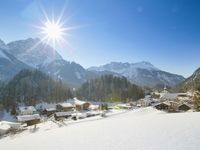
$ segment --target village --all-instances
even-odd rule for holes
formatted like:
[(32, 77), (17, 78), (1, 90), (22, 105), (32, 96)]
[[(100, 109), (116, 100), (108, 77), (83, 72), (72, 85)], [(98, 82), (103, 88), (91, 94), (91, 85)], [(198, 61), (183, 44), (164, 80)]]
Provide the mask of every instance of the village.
[(115, 103), (95, 102), (83, 101), (76, 98), (66, 100), (65, 102), (55, 104), (41, 103), (34, 106), (19, 106), (17, 109), (17, 114), (12, 121), (2, 120), (0, 122), (0, 136), (2, 137), (14, 134), (19, 133), (30, 128), (37, 129), (38, 124), (44, 123), (48, 121), (54, 122), (56, 124), (60, 126), (58, 127), (65, 126), (69, 122), (75, 122), (78, 120), (83, 120), (87, 118), (91, 118), (97, 116), (103, 118), (107, 117), (107, 116), (119, 113), (126, 111), (130, 111), (147, 107), (152, 107), (155, 109), (168, 113), (174, 113), (190, 111), (194, 111), (193, 100), (192, 102), (193, 97), (193, 93), (190, 92), (186, 93), (172, 93), (168, 92), (166, 88), (161, 92), (153, 92), (149, 95), (146, 95), (144, 99), (139, 99), (138, 101), (123, 103)]

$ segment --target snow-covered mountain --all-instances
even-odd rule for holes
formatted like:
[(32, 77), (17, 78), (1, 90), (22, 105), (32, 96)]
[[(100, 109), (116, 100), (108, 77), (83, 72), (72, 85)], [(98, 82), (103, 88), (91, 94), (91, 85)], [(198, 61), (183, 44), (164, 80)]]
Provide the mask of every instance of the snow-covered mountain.
[(184, 77), (183, 77), (179, 75), (173, 74), (160, 70), (151, 64), (151, 63), (143, 61), (143, 62), (134, 63), (130, 63), (112, 62), (111, 63), (98, 67), (92, 67), (87, 70), (92, 71), (109, 71), (120, 74), (121, 75), (126, 77), (132, 82), (139, 85), (146, 86), (154, 86), (161, 85), (174, 86), (184, 80)]
[(2, 49), (4, 48), (6, 48), (2, 46), (1, 48), (0, 46), (0, 80), (9, 80), (11, 78), (21, 70), (23, 69), (30, 68), (28, 69), (32, 68), (30, 67), (17, 59), (12, 55), (7, 52), (6, 49)]
[(8, 43), (7, 45), (8, 47), (8, 52), (15, 56), (16, 58), (32, 67), (38, 67), (39, 65), (49, 63), (55, 60), (58, 60), (63, 58), (58, 54), (56, 50), (55, 50), (50, 46), (46, 44), (42, 43), (40, 39), (36, 38), (35, 39), (29, 38), (30, 39), (16, 41)]
[(0, 69), (1, 73), (0, 74), (0, 80), (10, 79), (12, 77), (22, 69), (31, 68), (39, 69), (44, 72), (57, 79), (60, 79), (68, 84), (73, 87), (77, 87), (79, 86), (88, 79), (95, 77), (96, 77), (96, 73), (92, 73), (86, 70), (80, 65), (73, 62), (69, 62), (65, 60), (50, 46), (41, 42), (40, 39), (36, 38), (37, 39), (28, 38), (30, 39), (16, 41), (8, 43), (7, 46), (1, 39), (0, 42)]
[(179, 85), (178, 84), (178, 89), (182, 91), (195, 90), (199, 89), (200, 91), (200, 68), (198, 68), (192, 75)]
[(87, 75), (88, 76), (87, 70), (86, 70), (80, 65), (73, 62), (69, 62), (65, 60), (61, 59), (57, 60), (55, 60), (45, 65), (41, 65), (39, 69), (46, 73), (56, 78), (60, 79), (73, 86), (78, 86), (87, 80), (88, 79)]
[(103, 66), (97, 67), (92, 67), (88, 69), (85, 69), (80, 65), (73, 62), (69, 62), (65, 60), (59, 55), (57, 51), (50, 46), (41, 42), (41, 40), (37, 38), (36, 39), (28, 38), (30, 39), (16, 41), (6, 44), (0, 39), (0, 49), (1, 47), (0, 56), (0, 61), (1, 73), (0, 80), (8, 79), (14, 75), (22, 69), (27, 68), (36, 68), (48, 74), (69, 84), (73, 87), (77, 87), (87, 80), (98, 77), (102, 75), (108, 74), (112, 74), (118, 76), (123, 76), (127, 77), (131, 81), (139, 85), (149, 86), (164, 85), (173, 86), (185, 79), (181, 76), (169, 73), (162, 71), (155, 67), (151, 64), (147, 62), (131, 63), (123, 63), (113, 62), (109, 64)]

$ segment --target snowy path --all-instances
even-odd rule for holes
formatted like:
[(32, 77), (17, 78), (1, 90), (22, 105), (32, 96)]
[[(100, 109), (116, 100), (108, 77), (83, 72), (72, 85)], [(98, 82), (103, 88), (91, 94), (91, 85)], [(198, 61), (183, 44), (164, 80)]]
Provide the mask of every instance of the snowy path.
[(37, 132), (30, 134), (13, 138), (7, 137), (0, 140), (0, 148), (3, 150), (13, 150), (17, 149), (24, 150), (62, 150), (66, 149), (71, 150), (196, 150), (200, 149), (200, 113), (186, 113), (166, 114), (153, 109), (154, 108), (145, 108), (113, 116), (103, 119), (92, 121), (68, 125), (68, 126), (60, 128), (56, 128), (43, 132)]

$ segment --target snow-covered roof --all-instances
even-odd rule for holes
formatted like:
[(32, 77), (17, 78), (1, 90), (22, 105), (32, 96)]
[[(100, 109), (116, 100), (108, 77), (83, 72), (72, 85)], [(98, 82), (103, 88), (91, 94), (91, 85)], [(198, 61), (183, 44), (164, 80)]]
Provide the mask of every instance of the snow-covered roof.
[(56, 108), (46, 108), (48, 109), (44, 109), (47, 111), (56, 111)]
[(56, 108), (56, 103), (40, 103), (38, 104), (34, 107), (38, 110), (50, 109), (53, 108), (51, 109), (55, 108)]
[(75, 112), (57, 112), (54, 114), (58, 117), (69, 116), (73, 114)]
[(86, 103), (85, 101), (81, 101), (77, 99), (75, 101), (76, 106), (77, 105), (82, 105)]
[(40, 118), (39, 114), (35, 114), (31, 115), (27, 115), (17, 116), (17, 120), (20, 122), (30, 121), (31, 120), (40, 119)]
[(160, 98), (165, 99), (176, 99), (178, 95), (178, 93), (160, 93)]
[(161, 102), (163, 103), (159, 103), (154, 106), (164, 105), (163, 104), (168, 106), (171, 105), (167, 102)]
[(19, 106), (19, 110), (20, 112), (31, 111), (33, 112), (37, 110), (32, 106)]
[(65, 108), (70, 107), (75, 107), (70, 103), (63, 102), (65, 103), (61, 103), (57, 104)]
[(189, 104), (183, 103), (184, 104), (180, 104), (178, 107), (185, 105), (186, 106), (190, 108), (193, 107)]

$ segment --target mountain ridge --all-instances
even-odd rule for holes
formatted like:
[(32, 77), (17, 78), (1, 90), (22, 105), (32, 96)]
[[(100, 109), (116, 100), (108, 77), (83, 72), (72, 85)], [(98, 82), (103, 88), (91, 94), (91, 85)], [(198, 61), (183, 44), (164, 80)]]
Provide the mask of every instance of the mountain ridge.
[(193, 74), (184, 81), (177, 86), (177, 89), (181, 91), (185, 92), (189, 90), (200, 90), (200, 67), (196, 70), (195, 70)]
[[(149, 62), (144, 61), (133, 63), (112, 62), (108, 64), (97, 67), (91, 67), (87, 69), (78, 64), (74, 62), (70, 62), (62, 58), (62, 56), (54, 49), (50, 46), (44, 43), (38, 38), (27, 38), (29, 39), (13, 41), (6, 44), (0, 39), (0, 47), (2, 47), (5, 52), (1, 52), (0, 58), (3, 63), (7, 55), (3, 54), (6, 52), (7, 54), (12, 55), (15, 59), (22, 63), (31, 68), (39, 69), (45, 73), (50, 75), (55, 78), (58, 78), (71, 85), (72, 86), (79, 87), (80, 85), (88, 80), (96, 78), (102, 75), (109, 74), (116, 76), (123, 76), (129, 79), (133, 83), (137, 84), (137, 85), (154, 87), (158, 84), (174, 86), (184, 80), (182, 76), (170, 73), (160, 70), (153, 65)], [(14, 65), (16, 68), (18, 66)]]
[(169, 86), (174, 86), (184, 80), (184, 77), (180, 75), (175, 74), (160, 70), (150, 63), (145, 61), (140, 61), (142, 62), (131, 63), (113, 62), (97, 67), (92, 67), (88, 68), (88, 70), (93, 71), (109, 71), (120, 74), (123, 76), (127, 77), (133, 83), (140, 85), (153, 87), (157, 85), (157, 84), (161, 84)]

